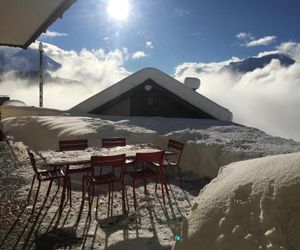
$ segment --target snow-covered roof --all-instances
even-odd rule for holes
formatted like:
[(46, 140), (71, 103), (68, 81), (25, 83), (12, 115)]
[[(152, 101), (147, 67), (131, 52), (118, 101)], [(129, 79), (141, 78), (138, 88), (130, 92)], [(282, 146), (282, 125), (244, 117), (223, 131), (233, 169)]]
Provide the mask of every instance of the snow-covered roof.
[(70, 109), (70, 111), (84, 112), (88, 113), (100, 106), (101, 106), (127, 92), (141, 84), (147, 80), (150, 79), (160, 86), (169, 91), (188, 103), (201, 110), (202, 110), (213, 117), (219, 120), (228, 121), (232, 121), (232, 113), (227, 109), (221, 106), (209, 99), (188, 87), (183, 84), (170, 76), (157, 69), (153, 68), (144, 68), (118, 82), (106, 89), (98, 93)]
[(2, 0), (0, 4), (0, 45), (12, 46), (26, 48), (43, 32), (58, 18), (63, 16), (64, 11), (76, 0), (25, 0)]

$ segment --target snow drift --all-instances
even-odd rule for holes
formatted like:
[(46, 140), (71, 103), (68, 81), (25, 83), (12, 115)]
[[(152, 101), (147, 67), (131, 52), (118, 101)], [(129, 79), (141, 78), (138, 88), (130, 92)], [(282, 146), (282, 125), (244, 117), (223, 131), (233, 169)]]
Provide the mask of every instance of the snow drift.
[(102, 137), (122, 136), (126, 137), (129, 144), (151, 142), (165, 149), (168, 139), (173, 138), (186, 143), (183, 153), (180, 165), (184, 171), (191, 171), (200, 175), (212, 178), (216, 176), (220, 167), (236, 161), (260, 157), (265, 155), (285, 153), (300, 151), (300, 143), (268, 135), (259, 130), (228, 122), (223, 122), (214, 120), (147, 117), (85, 117), (61, 116), (29, 116), (13, 117), (2, 120), (4, 132), (13, 136), (16, 141), (22, 141), (36, 151), (46, 149), (58, 149), (58, 141), (64, 139), (87, 138), (90, 146), (99, 146)]
[(195, 199), (189, 217), (183, 222), (182, 231), (183, 240), (175, 243), (173, 250), (189, 249), (190, 250), (197, 249), (201, 246), (202, 250), (221, 249), (225, 250), (240, 249), (300, 249), (300, 198), (299, 194), (300, 186), (300, 153), (295, 153), (284, 155), (272, 156), (234, 163), (224, 167), (220, 171), (219, 175), (201, 191), (199, 196)]

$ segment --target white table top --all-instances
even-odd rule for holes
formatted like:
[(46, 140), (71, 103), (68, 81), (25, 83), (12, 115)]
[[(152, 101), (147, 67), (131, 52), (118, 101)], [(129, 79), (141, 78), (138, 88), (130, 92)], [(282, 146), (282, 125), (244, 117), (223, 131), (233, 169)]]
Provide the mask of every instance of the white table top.
[[(162, 150), (152, 144), (135, 144), (133, 145), (129, 145), (120, 147), (106, 148), (101, 148), (89, 147), (85, 150), (63, 151), (53, 151), (55, 150), (39, 151), (38, 153), (45, 161), (49, 165), (70, 165), (90, 163), (91, 156), (106, 156), (111, 155), (126, 154), (126, 158), (134, 158), (137, 152), (138, 153), (156, 152)], [(164, 151), (167, 155), (176, 154), (177, 153), (170, 151)]]

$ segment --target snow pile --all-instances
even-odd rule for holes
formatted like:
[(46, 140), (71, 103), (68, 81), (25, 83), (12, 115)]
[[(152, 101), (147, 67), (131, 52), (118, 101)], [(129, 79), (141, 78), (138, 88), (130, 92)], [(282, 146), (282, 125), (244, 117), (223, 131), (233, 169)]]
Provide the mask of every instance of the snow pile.
[(26, 116), (37, 115), (35, 116), (64, 115), (70, 115), (66, 112), (55, 109), (43, 108), (31, 106), (27, 106), (21, 101), (13, 100), (11, 101), (5, 102), (4, 105), (0, 106), (0, 110), (2, 119), (10, 117)]
[(101, 146), (101, 137), (121, 136), (125, 136), (128, 143), (140, 143), (154, 140), (151, 137), (155, 132), (144, 128), (129, 124), (127, 120), (114, 121), (85, 117), (53, 116), (25, 116), (23, 117), (15, 117), (2, 120), (5, 133), (13, 135), (14, 139), (17, 141), (23, 141), (26, 145), (31, 147), (33, 150), (56, 149), (58, 148), (58, 141), (63, 139), (86, 138), (88, 139), (89, 146)]
[(173, 250), (190, 249), (209, 249), (245, 249), (300, 249), (300, 198), (299, 194), (300, 186), (300, 152), (291, 154), (272, 156), (234, 163), (222, 168), (217, 178), (216, 178), (201, 191), (199, 196), (195, 199), (190, 216), (183, 222), (182, 231), (183, 240), (175, 243)]
[(251, 128), (228, 122), (224, 122), (215, 120), (145, 117), (99, 117), (95, 118), (89, 117), (61, 116), (29, 116), (25, 117), (13, 117), (2, 120), (4, 133), (13, 135), (16, 141), (22, 141), (34, 150), (51, 149), (58, 149), (58, 140), (64, 139), (87, 138), (90, 146), (100, 146), (102, 137), (113, 137), (122, 136), (126, 137), (128, 144), (141, 143), (153, 143), (165, 149), (169, 137), (182, 141), (186, 143), (181, 162), (182, 169), (186, 171), (191, 171), (200, 175), (213, 178), (217, 175), (219, 168), (232, 162), (274, 154), (288, 153), (293, 152), (300, 151), (300, 143), (294, 141), (268, 135), (257, 129)]

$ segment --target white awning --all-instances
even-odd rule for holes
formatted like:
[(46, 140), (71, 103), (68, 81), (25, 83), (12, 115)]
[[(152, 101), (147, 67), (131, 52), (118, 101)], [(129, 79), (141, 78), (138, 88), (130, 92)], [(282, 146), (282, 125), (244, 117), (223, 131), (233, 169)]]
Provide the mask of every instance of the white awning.
[(0, 0), (0, 45), (19, 47), (26, 48), (43, 32), (58, 18), (62, 16), (65, 10), (66, 10), (77, 0)]

